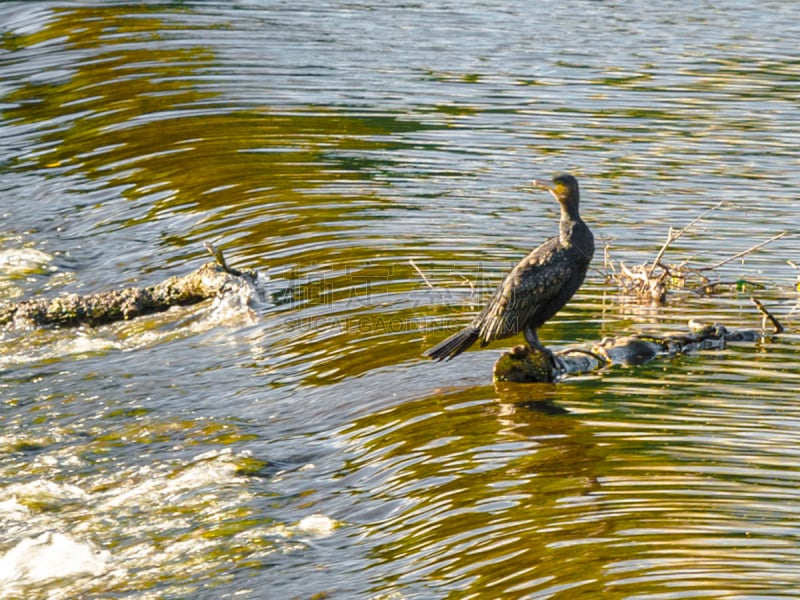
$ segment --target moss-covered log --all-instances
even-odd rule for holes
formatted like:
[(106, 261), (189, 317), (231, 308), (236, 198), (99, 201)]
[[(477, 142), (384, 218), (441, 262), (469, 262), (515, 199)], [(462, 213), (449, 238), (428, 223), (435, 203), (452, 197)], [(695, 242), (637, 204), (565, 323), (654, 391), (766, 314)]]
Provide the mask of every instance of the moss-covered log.
[(256, 277), (255, 272), (243, 272), (227, 267), (219, 251), (213, 247), (208, 247), (218, 262), (209, 263), (186, 275), (172, 277), (156, 285), (142, 288), (133, 287), (87, 295), (69, 294), (47, 299), (34, 299), (0, 306), (0, 328), (14, 325), (72, 327), (85, 324), (95, 326), (133, 318), (164, 311), (173, 306), (194, 304), (217, 295), (231, 286), (249, 285), (254, 288)]
[(633, 365), (642, 364), (659, 357), (690, 353), (702, 349), (721, 349), (730, 341), (755, 341), (761, 338), (761, 332), (756, 330), (729, 330), (719, 324), (705, 325), (690, 321), (689, 332), (671, 334), (662, 336), (640, 335), (604, 339), (598, 344), (584, 348), (568, 348), (556, 353), (530, 349), (526, 346), (518, 346), (502, 354), (494, 366), (494, 380), (500, 382), (533, 383), (556, 382), (568, 375), (590, 372), (615, 364)]

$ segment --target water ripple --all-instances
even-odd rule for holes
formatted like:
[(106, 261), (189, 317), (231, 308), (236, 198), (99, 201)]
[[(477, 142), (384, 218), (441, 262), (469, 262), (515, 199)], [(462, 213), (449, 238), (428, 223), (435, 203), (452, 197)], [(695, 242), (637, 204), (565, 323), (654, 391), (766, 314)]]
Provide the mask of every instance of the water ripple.
[[(637, 598), (794, 596), (797, 588), (797, 347), (796, 239), (798, 26), (792, 2), (660, 3), (507, 2), (503, 3), (290, 3), (273, 1), (168, 5), (3, 3), (0, 53), (0, 215), (0, 296), (4, 300), (154, 283), (207, 261), (202, 241), (218, 242), (232, 264), (257, 268), (270, 278), (259, 320), (220, 318), (208, 305), (96, 330), (42, 331), (0, 337), (1, 512), (7, 524), (0, 539), (0, 588), (11, 597), (263, 597), (264, 589), (284, 597), (614, 597)], [(420, 360), (420, 352), (472, 318), (511, 265), (556, 230), (557, 206), (528, 182), (570, 170), (582, 179), (582, 210), (616, 265), (651, 261), (671, 230), (725, 201), (670, 248), (665, 261), (710, 266), (786, 230), (786, 237), (715, 272), (723, 281), (754, 280), (757, 294), (788, 326), (787, 334), (573, 379), (563, 385), (497, 389), (487, 383), (501, 343), (438, 365)], [(657, 307), (619, 296), (598, 258), (576, 299), (540, 332), (556, 348), (615, 335), (685, 330), (689, 318), (758, 330), (762, 317), (734, 285), (710, 297), (684, 289)], [(36, 576), (38, 565), (67, 553), (85, 557), (51, 580)]]

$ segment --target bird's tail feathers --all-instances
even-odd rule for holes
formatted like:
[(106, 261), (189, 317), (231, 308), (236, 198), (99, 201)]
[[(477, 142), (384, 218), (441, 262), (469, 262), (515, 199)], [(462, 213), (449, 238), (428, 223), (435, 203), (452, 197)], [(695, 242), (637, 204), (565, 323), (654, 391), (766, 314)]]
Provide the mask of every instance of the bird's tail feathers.
[(438, 344), (424, 352), (423, 355), (438, 361), (451, 359), (463, 352), (478, 340), (480, 336), (479, 329), (474, 327), (466, 327), (466, 328), (454, 334)]

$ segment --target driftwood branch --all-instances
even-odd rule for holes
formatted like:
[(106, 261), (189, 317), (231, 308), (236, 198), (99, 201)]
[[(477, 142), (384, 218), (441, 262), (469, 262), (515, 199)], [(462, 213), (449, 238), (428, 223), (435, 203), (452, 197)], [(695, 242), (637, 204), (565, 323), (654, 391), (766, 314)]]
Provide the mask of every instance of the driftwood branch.
[[(722, 349), (730, 341), (758, 341), (764, 334), (759, 330), (730, 330), (719, 324), (708, 325), (690, 320), (688, 332), (661, 336), (651, 335), (637, 335), (615, 338), (606, 338), (597, 344), (586, 348), (568, 348), (556, 353), (529, 348), (522, 345), (502, 354), (494, 366), (493, 376), (496, 382), (534, 383), (555, 383), (567, 376), (595, 371), (615, 364), (639, 365), (659, 357), (670, 357), (703, 349)], [(756, 298), (751, 298), (765, 318), (773, 324), (773, 333), (782, 333), (783, 327)]]
[(170, 278), (156, 285), (142, 288), (133, 287), (87, 295), (69, 294), (47, 299), (34, 299), (0, 306), (0, 327), (15, 326), (43, 326), (72, 327), (85, 324), (95, 326), (133, 318), (164, 311), (173, 306), (194, 304), (215, 296), (232, 285), (255, 285), (257, 275), (253, 272), (242, 272), (228, 267), (220, 250), (209, 244), (205, 244), (217, 261), (202, 266), (198, 269), (184, 276)]
[(745, 256), (755, 251), (768, 244), (784, 237), (788, 232), (782, 232), (769, 239), (759, 243), (724, 260), (709, 266), (702, 266), (694, 268), (694, 271), (699, 272), (703, 271), (714, 270), (732, 261)]
[(763, 316), (762, 329), (765, 328), (766, 322), (768, 321), (772, 324), (774, 333), (782, 333), (784, 329), (783, 325), (770, 313), (758, 299), (751, 295), (751, 300)]
[(668, 247), (699, 221), (709, 213), (714, 210), (725, 204), (725, 201), (721, 201), (702, 213), (681, 229), (675, 233), (671, 227), (668, 234), (667, 239), (652, 263), (647, 273), (648, 278), (652, 277), (654, 269), (659, 265), (662, 258)]
[(429, 289), (434, 290), (436, 289), (424, 273), (416, 264), (413, 259), (409, 259), (408, 263), (412, 266), (422, 279)]
[(667, 264), (664, 260), (665, 254), (671, 245), (688, 231), (698, 222), (711, 212), (727, 202), (722, 201), (701, 213), (681, 229), (675, 231), (671, 226), (666, 240), (653, 260), (634, 267), (628, 267), (621, 262), (619, 271), (615, 270), (608, 248), (605, 249), (604, 262), (608, 279), (614, 280), (625, 293), (656, 303), (664, 302), (669, 289), (686, 287), (692, 278), (697, 278), (700, 282), (692, 284), (696, 293), (711, 293), (715, 288), (724, 284), (720, 282), (710, 283), (704, 274), (719, 268), (737, 259), (744, 257), (785, 236), (788, 232), (782, 232), (714, 264), (705, 266), (690, 265), (690, 260), (686, 259), (679, 264)]

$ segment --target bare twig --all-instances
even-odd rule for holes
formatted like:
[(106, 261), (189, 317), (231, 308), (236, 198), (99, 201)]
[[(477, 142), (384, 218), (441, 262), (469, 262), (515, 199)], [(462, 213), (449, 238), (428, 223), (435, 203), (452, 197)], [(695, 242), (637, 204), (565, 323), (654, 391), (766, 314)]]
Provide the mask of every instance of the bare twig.
[(471, 279), (462, 274), (458, 274), (458, 275), (462, 280), (464, 284), (468, 285), (471, 291), (470, 295), (470, 299), (475, 293), (476, 289), (474, 284)]
[(435, 289), (434, 287), (426, 276), (421, 270), (415, 263), (412, 258), (408, 260), (409, 264), (413, 267), (423, 280), (428, 287), (433, 290)]
[(710, 266), (698, 267), (694, 269), (697, 272), (713, 270), (722, 266), (738, 258), (742, 257), (755, 251), (764, 246), (785, 236), (787, 232), (782, 232), (765, 241), (755, 245), (748, 249), (738, 253), (737, 254), (715, 264)]
[(719, 202), (699, 215), (689, 223), (677, 232), (673, 232), (673, 228), (670, 228), (667, 239), (650, 267), (647, 274), (648, 278), (652, 276), (653, 272), (660, 262), (661, 259), (668, 248), (672, 243), (678, 239), (695, 224), (709, 213), (728, 202), (723, 200)]
[[(790, 266), (794, 268), (797, 273), (797, 281), (795, 286), (797, 291), (800, 292), (800, 269), (792, 260), (787, 260), (787, 262)], [(798, 300), (797, 304), (792, 308), (788, 315), (790, 318), (794, 313), (795, 311), (800, 310), (800, 300)]]
[(751, 300), (755, 305), (764, 317), (764, 321), (769, 320), (772, 324), (774, 333), (778, 334), (784, 331), (782, 324), (768, 311), (758, 299), (751, 295)]
[(220, 248), (209, 242), (205, 241), (204, 245), (208, 252), (212, 255), (219, 266), (226, 272), (235, 276), (241, 276), (241, 271), (229, 267), (223, 254), (223, 252)]
[(612, 275), (616, 275), (616, 270), (612, 259), (610, 253), (610, 245), (607, 241), (604, 245), (604, 259), (603, 272), (605, 276), (608, 276), (609, 270), (610, 269)]

